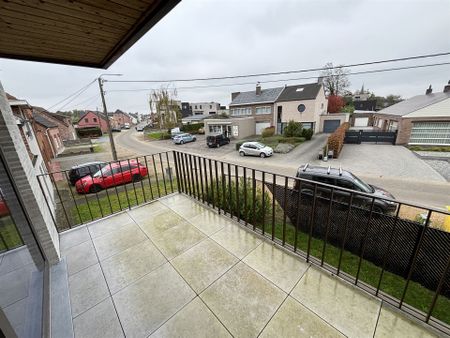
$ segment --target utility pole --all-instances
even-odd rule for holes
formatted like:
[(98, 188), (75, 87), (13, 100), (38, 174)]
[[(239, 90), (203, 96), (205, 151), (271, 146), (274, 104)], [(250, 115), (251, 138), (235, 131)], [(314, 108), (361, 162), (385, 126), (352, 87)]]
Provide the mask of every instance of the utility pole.
[(102, 100), (104, 115), (106, 119), (109, 136), (110, 143), (111, 147), (112, 155), (114, 161), (117, 161), (117, 154), (114, 142), (114, 139), (112, 134), (110, 121), (108, 115), (103, 88), (103, 80), (100, 75), (98, 79), (99, 86)]

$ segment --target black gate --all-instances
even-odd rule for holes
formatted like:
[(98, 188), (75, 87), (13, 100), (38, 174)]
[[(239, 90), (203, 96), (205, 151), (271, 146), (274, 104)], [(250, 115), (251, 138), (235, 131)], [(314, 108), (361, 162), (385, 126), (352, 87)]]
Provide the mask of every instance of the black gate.
[(370, 131), (365, 131), (361, 130), (357, 131), (351, 130), (345, 133), (344, 143), (351, 144), (361, 144), (362, 142), (383, 143), (388, 143), (395, 144), (397, 136), (397, 131), (392, 132)]

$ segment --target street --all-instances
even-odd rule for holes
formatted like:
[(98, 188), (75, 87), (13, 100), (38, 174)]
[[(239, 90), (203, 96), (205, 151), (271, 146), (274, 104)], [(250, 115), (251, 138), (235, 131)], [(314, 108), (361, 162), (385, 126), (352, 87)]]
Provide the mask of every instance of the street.
[[(368, 147), (374, 147), (373, 157), (359, 157), (357, 161), (350, 155), (363, 150), (366, 145), (345, 145), (340, 158), (326, 163), (316, 159), (317, 153), (320, 148), (326, 141), (327, 135), (323, 134), (315, 135), (311, 141), (303, 143), (288, 154), (276, 154), (272, 157), (263, 159), (255, 157), (240, 157), (233, 144), (216, 149), (208, 149), (200, 135), (198, 141), (190, 144), (176, 145), (169, 141), (144, 141), (144, 133), (138, 133), (133, 129), (114, 134), (119, 158), (128, 158), (134, 156), (151, 154), (164, 151), (173, 150), (184, 151), (198, 155), (252, 168), (280, 174), (294, 176), (299, 167), (307, 163), (325, 166), (331, 165), (338, 168), (340, 164), (344, 169), (349, 170), (368, 183), (381, 187), (391, 192), (397, 199), (411, 203), (445, 210), (446, 205), (450, 205), (450, 184), (422, 160), (410, 156), (409, 150), (400, 146), (372, 145)], [(383, 156), (386, 149), (394, 149), (399, 155), (395, 156), (398, 163), (387, 163)], [(106, 149), (108, 143), (103, 143)], [(379, 161), (374, 160), (381, 156)]]

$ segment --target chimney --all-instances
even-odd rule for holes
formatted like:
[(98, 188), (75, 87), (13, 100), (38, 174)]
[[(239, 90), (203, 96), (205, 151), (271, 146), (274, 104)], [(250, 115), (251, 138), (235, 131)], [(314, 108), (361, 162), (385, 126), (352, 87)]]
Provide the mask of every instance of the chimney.
[(261, 87), (259, 81), (256, 86), (256, 95), (259, 95), (257, 96), (261, 95)]
[(443, 92), (446, 93), (450, 93), (450, 81), (448, 81), (448, 83), (444, 88)]
[(319, 84), (323, 84), (324, 78), (323, 76), (319, 76), (317, 82)]
[(231, 95), (231, 99), (232, 101), (241, 93), (239, 92), (233, 92)]
[(430, 84), (429, 87), (426, 91), (426, 95), (428, 95), (432, 93), (432, 87)]

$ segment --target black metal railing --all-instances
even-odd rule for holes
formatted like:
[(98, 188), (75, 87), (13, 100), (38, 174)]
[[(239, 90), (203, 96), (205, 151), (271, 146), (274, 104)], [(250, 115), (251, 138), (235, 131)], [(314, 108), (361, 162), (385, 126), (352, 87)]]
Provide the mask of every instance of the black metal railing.
[(448, 333), (450, 326), (450, 233), (443, 229), (444, 219), (450, 216), (447, 212), (316, 182), (224, 162), (191, 154), (175, 151), (174, 155), (178, 187), (180, 191), (206, 204), (275, 242), (305, 257), (307, 261), (320, 266), (443, 331)]
[[(55, 207), (48, 203), (59, 231), (122, 211), (174, 192), (184, 193), (213, 208), (218, 212), (232, 218), (248, 228), (303, 257), (308, 261), (323, 268), (446, 333), (450, 331), (450, 233), (444, 230), (443, 223), (450, 213), (326, 184), (247, 167), (177, 151), (172, 151), (126, 160), (136, 160), (147, 167), (149, 174), (141, 179), (127, 184), (115, 184), (107, 189), (79, 195), (69, 182), (67, 172), (50, 173), (55, 191)], [(107, 164), (112, 170), (113, 162)]]
[(120, 212), (175, 192), (177, 183), (174, 171), (173, 152), (160, 153), (105, 163), (101, 165), (90, 166), (86, 169), (88, 174), (84, 178), (85, 186), (81, 186), (69, 177), (69, 170), (54, 172), (37, 176), (43, 193), (46, 197), (43, 181), (49, 177), (55, 193), (55, 201), (46, 200), (47, 206), (50, 211), (56, 227), (59, 232)]

